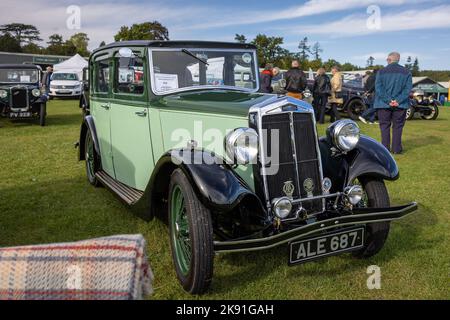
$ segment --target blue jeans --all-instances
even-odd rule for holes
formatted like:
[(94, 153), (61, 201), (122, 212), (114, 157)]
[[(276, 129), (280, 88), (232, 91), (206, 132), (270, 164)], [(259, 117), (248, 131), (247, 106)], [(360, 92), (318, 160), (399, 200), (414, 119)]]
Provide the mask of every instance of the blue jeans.
[(368, 97), (369, 105), (369, 106), (367, 110), (362, 113), (362, 117), (370, 122), (374, 122), (375, 120), (375, 116), (377, 113), (377, 111), (374, 107), (374, 101), (373, 97), (369, 98)]

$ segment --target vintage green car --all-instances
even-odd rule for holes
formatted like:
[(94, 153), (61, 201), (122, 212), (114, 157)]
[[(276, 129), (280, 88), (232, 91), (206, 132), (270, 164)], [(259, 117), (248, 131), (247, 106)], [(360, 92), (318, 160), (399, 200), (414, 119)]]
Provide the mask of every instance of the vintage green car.
[(358, 257), (370, 257), (382, 249), (389, 232), (390, 222), (416, 210), (417, 203), (391, 207), (384, 180), (396, 180), (400, 172), (388, 150), (371, 138), (361, 135), (358, 126), (351, 120), (338, 121), (329, 126), (326, 137), (318, 138), (313, 109), (308, 103), (285, 96), (258, 93), (259, 79), (256, 48), (249, 44), (191, 41), (123, 41), (102, 47), (93, 52), (89, 60), (90, 98), (90, 114), (84, 116), (79, 139), (79, 160), (85, 160), (87, 176), (91, 184), (106, 186), (137, 214), (147, 219), (158, 217), (168, 222), (173, 260), (178, 278), (185, 290), (194, 294), (202, 293), (209, 287), (213, 274), (214, 254), (218, 252), (236, 252), (266, 249), (285, 244), (289, 246), (288, 263), (294, 264), (349, 251)]

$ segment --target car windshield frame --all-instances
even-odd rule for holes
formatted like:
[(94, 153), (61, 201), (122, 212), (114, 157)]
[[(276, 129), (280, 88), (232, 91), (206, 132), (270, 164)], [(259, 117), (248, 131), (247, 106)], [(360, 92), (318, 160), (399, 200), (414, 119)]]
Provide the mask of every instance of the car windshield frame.
[[(80, 81), (80, 80), (77, 73), (73, 72), (56, 72), (58, 73), (53, 73), (51, 79), (53, 81)], [(75, 75), (76, 79), (75, 80), (71, 79), (55, 79), (54, 77), (61, 74), (68, 75)]]
[(37, 77), (36, 81), (23, 82), (19, 81), (6, 81), (6, 82), (1, 80), (2, 78), (0, 77), (0, 84), (4, 85), (21, 84), (38, 84), (40, 81), (40, 70), (39, 70), (35, 68), (0, 68), (0, 73), (3, 72), (7, 72), (14, 71), (12, 72), (28, 71), (35, 72), (37, 73)]
[[(232, 49), (228, 48), (214, 48), (200, 47), (198, 48), (186, 47), (168, 48), (149, 48), (148, 53), (149, 66), (151, 87), (152, 93), (157, 96), (164, 96), (176, 93), (182, 92), (199, 90), (208, 89), (220, 89), (241, 91), (245, 92), (254, 93), (259, 91), (260, 85), (259, 72), (259, 68), (257, 62), (257, 53), (255, 49), (235, 48)], [(182, 52), (183, 48), (191, 52), (203, 51), (216, 52), (237, 52), (248, 53), (252, 54), (253, 62), (253, 67), (255, 74), (255, 78), (256, 84), (255, 88), (246, 88), (237, 86), (217, 85), (200, 85), (188, 86), (171, 90), (167, 90), (163, 92), (157, 91), (155, 85), (155, 76), (153, 60), (153, 52), (160, 51), (164, 51), (168, 52), (173, 51)]]

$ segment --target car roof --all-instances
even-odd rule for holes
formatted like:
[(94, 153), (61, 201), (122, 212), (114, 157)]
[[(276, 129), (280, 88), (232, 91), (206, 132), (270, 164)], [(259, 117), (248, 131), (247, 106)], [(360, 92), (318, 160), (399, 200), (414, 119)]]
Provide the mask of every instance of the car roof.
[(40, 70), (42, 69), (38, 66), (33, 64), (0, 64), (0, 70), (1, 68), (8, 69), (36, 69)]
[(233, 49), (257, 49), (253, 44), (227, 42), (205, 41), (197, 41), (187, 40), (173, 41), (151, 40), (133, 40), (131, 41), (122, 41), (111, 43), (96, 49), (93, 53), (95, 53), (106, 49), (118, 47), (133, 47), (140, 46), (147, 47), (178, 48), (216, 48)]

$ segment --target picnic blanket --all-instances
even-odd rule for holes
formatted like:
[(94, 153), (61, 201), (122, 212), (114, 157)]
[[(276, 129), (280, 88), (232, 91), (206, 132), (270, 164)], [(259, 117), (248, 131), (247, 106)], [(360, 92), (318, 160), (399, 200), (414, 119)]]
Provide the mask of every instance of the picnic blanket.
[(36, 300), (55, 299), (59, 300), (76, 299), (126, 300), (131, 299), (140, 299), (152, 293), (152, 287), (153, 275), (145, 253), (145, 240), (142, 235), (118, 235), (76, 242), (55, 244), (0, 248), (0, 299)]

